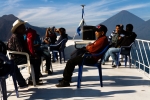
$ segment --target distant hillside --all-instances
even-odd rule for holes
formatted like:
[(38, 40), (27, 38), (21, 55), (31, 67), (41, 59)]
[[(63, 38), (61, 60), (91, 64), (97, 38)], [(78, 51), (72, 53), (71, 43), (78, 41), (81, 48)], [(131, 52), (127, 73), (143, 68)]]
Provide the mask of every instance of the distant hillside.
[[(18, 19), (18, 18), (11, 14), (9, 15), (5, 15), (1, 17), (0, 18), (0, 39), (3, 41), (8, 41), (8, 40), (10, 37), (12, 33), (11, 32), (12, 25), (15, 20)], [(44, 36), (46, 28), (41, 28), (33, 26), (29, 24), (25, 25), (28, 27), (30, 27), (36, 30), (38, 34), (41, 34), (39, 35)]]
[[(5, 15), (1, 17), (0, 18), (0, 40), (4, 41), (8, 41), (8, 40), (10, 37), (12, 33), (11, 32), (12, 25), (14, 21), (18, 19), (18, 18), (11, 14), (9, 15)], [(35, 29), (40, 36), (43, 37), (45, 34), (46, 28), (39, 27), (33, 26), (27, 23), (26, 26), (27, 27), (29, 27)], [(70, 35), (68, 38), (71, 39)]]
[(9, 38), (11, 34), (10, 29), (11, 31), (12, 23), (18, 18), (13, 15), (8, 15), (10, 16), (5, 15), (1, 17), (0, 18), (0, 39), (4, 41), (8, 39)]
[(137, 32), (136, 31), (135, 27), (139, 27), (137, 26), (140, 25), (144, 23), (145, 21), (144, 20), (129, 12), (125, 10), (124, 10), (120, 12), (106, 20), (107, 21), (102, 22), (102, 24), (106, 25), (108, 29), (107, 35), (111, 35), (109, 34), (114, 30), (116, 25), (119, 24), (123, 24), (124, 26), (124, 30), (125, 28), (125, 26), (130, 23), (131, 24), (134, 26), (134, 30), (132, 31), (134, 31), (138, 34), (141, 34)]
[[(120, 12), (111, 17), (104, 21), (104, 22), (98, 24), (103, 24), (107, 26), (108, 29), (107, 36), (109, 36), (113, 30), (114, 30), (116, 25), (119, 24), (123, 24), (124, 26), (124, 31), (126, 26), (126, 25), (130, 23), (130, 25), (131, 23), (134, 27), (133, 31), (137, 34), (137, 38), (141, 39), (145, 39), (149, 40), (150, 38), (150, 34), (149, 36), (150, 32), (150, 20), (146, 21), (145, 21), (137, 16), (125, 10), (124, 10)], [(81, 36), (76, 36), (75, 39), (82, 39), (82, 33)]]
[(139, 24), (136, 28), (135, 26), (135, 31), (138, 35), (137, 38), (141, 39), (150, 40), (150, 20), (146, 21), (145, 23), (141, 24)]
[[(124, 30), (125, 28), (125, 26), (130, 23), (131, 24), (133, 24), (134, 28), (133, 32), (134, 31), (137, 35), (137, 38), (142, 39), (144, 39), (149, 40), (150, 38), (150, 20), (146, 21), (145, 21), (137, 16), (125, 10), (124, 10), (120, 12), (104, 21), (104, 22), (100, 23), (106, 25), (108, 29), (107, 35), (108, 37), (113, 30), (114, 30), (116, 25), (119, 24), (123, 24), (124, 26)], [(0, 40), (5, 41), (7, 41), (10, 37), (12, 33), (10, 31), (13, 23), (17, 18), (18, 20), (18, 18), (11, 14), (9, 15), (5, 15), (1, 17), (0, 18)], [(33, 26), (29, 24), (26, 24), (27, 27), (30, 27), (36, 30), (37, 32), (41, 37), (45, 35), (46, 28), (39, 27)], [(76, 35), (75, 39), (82, 39), (82, 33), (81, 36)], [(69, 36), (69, 39), (71, 39), (73, 38)]]

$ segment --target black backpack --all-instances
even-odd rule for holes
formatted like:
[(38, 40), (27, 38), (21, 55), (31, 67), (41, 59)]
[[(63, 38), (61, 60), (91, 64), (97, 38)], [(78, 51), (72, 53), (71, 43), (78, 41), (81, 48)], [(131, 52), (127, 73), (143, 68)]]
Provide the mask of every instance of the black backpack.
[(5, 58), (8, 62), (8, 58), (6, 56), (7, 49), (5, 43), (1, 41), (0, 42), (0, 76), (3, 76), (9, 73), (10, 72), (10, 68), (9, 64), (5, 63), (4, 64), (5, 61), (4, 60)]

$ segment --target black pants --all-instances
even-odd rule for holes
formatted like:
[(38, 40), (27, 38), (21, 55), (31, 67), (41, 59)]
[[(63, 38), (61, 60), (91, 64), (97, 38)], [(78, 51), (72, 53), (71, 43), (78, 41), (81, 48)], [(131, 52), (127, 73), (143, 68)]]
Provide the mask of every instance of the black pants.
[(36, 50), (37, 54), (41, 55), (40, 56), (45, 58), (46, 62), (46, 71), (50, 70), (51, 60), (51, 55), (49, 51), (43, 48), (39, 48), (41, 49)]
[(49, 51), (45, 50), (42, 51), (42, 55), (46, 60), (46, 71), (50, 70), (51, 60), (51, 53), (50, 55)]
[[(77, 56), (68, 60), (65, 68), (63, 74), (63, 79), (67, 81), (71, 81), (71, 78), (76, 65), (77, 65), (81, 64), (83, 59), (82, 55), (78, 55), (80, 56)], [(94, 58), (85, 58), (84, 64), (93, 64), (97, 62), (97, 60), (96, 62)]]
[[(40, 58), (38, 59), (30, 58), (30, 62), (34, 69), (35, 77), (36, 82), (40, 81), (39, 80), (40, 71), (41, 59)], [(14, 61), (16, 65), (24, 64), (28, 61), (27, 60), (25, 57), (21, 57), (21, 58), (14, 59)], [(31, 74), (29, 79), (30, 81), (31, 79)], [(16, 75), (17, 77), (17, 72)]]

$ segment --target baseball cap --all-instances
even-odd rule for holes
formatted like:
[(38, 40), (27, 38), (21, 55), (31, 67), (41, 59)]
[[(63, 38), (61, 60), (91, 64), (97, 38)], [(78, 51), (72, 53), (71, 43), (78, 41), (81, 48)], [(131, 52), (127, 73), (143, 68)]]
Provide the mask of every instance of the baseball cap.
[(100, 24), (95, 27), (95, 31), (104, 31), (105, 34), (107, 31), (107, 27), (104, 25)]

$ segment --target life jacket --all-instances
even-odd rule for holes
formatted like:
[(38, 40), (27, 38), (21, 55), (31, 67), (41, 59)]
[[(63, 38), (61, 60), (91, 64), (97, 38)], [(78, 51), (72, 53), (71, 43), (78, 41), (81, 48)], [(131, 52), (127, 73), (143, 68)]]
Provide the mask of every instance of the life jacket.
[(31, 56), (35, 56), (36, 55), (34, 47), (34, 41), (36, 38), (37, 33), (34, 29), (28, 28), (30, 29), (27, 29), (26, 35), (27, 41), (27, 45), (29, 52), (31, 55)]

